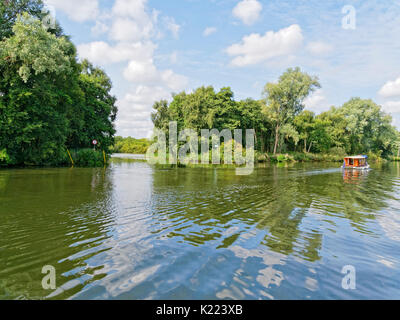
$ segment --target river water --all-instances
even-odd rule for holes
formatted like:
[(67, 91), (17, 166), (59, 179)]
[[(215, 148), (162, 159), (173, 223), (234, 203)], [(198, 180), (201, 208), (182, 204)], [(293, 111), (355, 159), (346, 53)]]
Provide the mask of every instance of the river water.
[[(298, 164), (286, 166), (267, 165), (259, 167), (250, 176), (237, 176), (234, 169), (218, 168), (191, 168), (165, 169), (155, 168), (142, 161), (114, 159), (110, 168), (88, 169), (76, 168), (0, 170), (0, 299), (400, 299), (400, 163), (393, 163), (377, 166), (368, 172), (342, 172), (336, 164)], [(56, 273), (56, 290), (43, 290), (42, 285), (42, 268), (47, 265), (54, 266)], [(351, 281), (357, 287), (353, 290), (345, 290), (342, 271), (345, 266), (352, 266)]]

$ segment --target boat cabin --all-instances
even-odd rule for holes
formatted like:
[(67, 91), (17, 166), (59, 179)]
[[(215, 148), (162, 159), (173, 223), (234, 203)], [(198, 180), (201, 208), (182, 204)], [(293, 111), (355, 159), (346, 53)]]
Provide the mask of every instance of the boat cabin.
[(344, 161), (343, 168), (353, 168), (358, 169), (358, 168), (362, 169), (365, 168), (369, 168), (369, 166), (367, 160), (368, 157), (363, 155), (361, 156), (357, 156), (345, 157)]

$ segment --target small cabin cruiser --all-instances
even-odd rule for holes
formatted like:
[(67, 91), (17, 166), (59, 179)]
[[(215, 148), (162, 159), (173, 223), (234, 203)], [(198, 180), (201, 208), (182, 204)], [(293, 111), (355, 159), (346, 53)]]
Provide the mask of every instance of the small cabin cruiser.
[(365, 155), (362, 155), (358, 156), (344, 157), (344, 163), (342, 168), (345, 169), (365, 170), (371, 169), (367, 161), (368, 157)]

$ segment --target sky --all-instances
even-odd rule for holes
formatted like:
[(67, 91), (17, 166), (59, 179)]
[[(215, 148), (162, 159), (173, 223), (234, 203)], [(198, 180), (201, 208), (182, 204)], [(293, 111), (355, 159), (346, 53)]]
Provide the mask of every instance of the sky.
[(151, 137), (153, 127), (150, 118), (153, 102), (163, 99), (171, 100), (171, 94), (183, 91), (190, 92), (199, 87), (211, 85), (217, 90), (223, 87), (231, 87), (237, 100), (248, 98), (261, 99), (264, 84), (276, 81), (287, 68), (299, 66), (305, 72), (318, 76), (322, 87), (305, 100), (306, 109), (319, 113), (327, 110), (333, 105), (340, 106), (353, 97), (372, 99), (393, 115), (393, 124), (400, 128), (400, 0), (198, 0), (44, 0), (77, 47), (80, 60), (86, 58), (106, 71), (113, 83), (113, 92), (116, 96), (119, 113), (116, 123), (117, 135), (139, 138)]

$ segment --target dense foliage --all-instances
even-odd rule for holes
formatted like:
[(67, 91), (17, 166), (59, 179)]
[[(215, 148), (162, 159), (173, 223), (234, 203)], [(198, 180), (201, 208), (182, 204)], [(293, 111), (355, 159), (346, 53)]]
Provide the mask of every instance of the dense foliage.
[[(99, 140), (98, 148), (107, 152), (114, 142), (115, 130), (113, 124), (116, 117), (115, 97), (110, 95), (111, 81), (103, 71), (92, 66), (88, 61), (78, 62), (75, 47), (67, 37), (50, 32), (45, 28), (40, 20), (28, 14), (18, 15), (12, 29), (12, 34), (0, 41), (0, 164), (17, 165), (62, 165), (68, 159), (67, 149), (89, 148), (93, 139)], [(32, 6), (39, 5), (40, 1), (31, 1)], [(14, 5), (27, 1), (13, 1)], [(2, 17), (3, 21), (7, 15)]]
[(145, 154), (147, 151), (151, 143), (148, 139), (137, 139), (130, 137), (125, 138), (116, 136), (118, 137), (115, 137), (115, 143), (112, 151), (116, 153), (122, 153), (141, 154)]
[(239, 101), (234, 101), (234, 95), (230, 88), (222, 88), (218, 93), (211, 87), (202, 87), (189, 94), (184, 92), (174, 95), (172, 102), (162, 101), (156, 102), (153, 107), (152, 120), (156, 128), (167, 130), (169, 121), (177, 121), (179, 130), (186, 128), (195, 129), (200, 136), (200, 129), (255, 129), (256, 135), (256, 150), (262, 153), (296, 153), (295, 158), (303, 158), (299, 153), (331, 154), (340, 157), (347, 154), (353, 154), (364, 153), (379, 156), (389, 157), (398, 153), (400, 137), (399, 133), (392, 125), (392, 120), (391, 116), (382, 111), (381, 107), (370, 100), (365, 100), (358, 98), (353, 98), (342, 106), (337, 108), (333, 107), (328, 111), (318, 115), (304, 109), (304, 101), (315, 89), (320, 87), (318, 79), (303, 72), (298, 68), (289, 69), (280, 77), (278, 82), (267, 84), (263, 93), (265, 98), (258, 101), (250, 99)]

